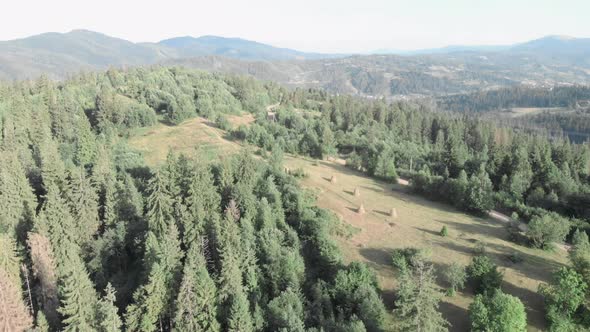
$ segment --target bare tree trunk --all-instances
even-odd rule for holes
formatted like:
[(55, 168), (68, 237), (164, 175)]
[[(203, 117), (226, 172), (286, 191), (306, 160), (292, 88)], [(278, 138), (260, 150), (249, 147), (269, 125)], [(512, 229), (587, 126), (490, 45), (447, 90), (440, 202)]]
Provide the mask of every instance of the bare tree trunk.
[(26, 283), (27, 291), (29, 302), (29, 309), (32, 316), (34, 316), (34, 310), (33, 306), (31, 290), (30, 286), (28, 270), (25, 264), (21, 264), (21, 269), (24, 275)]

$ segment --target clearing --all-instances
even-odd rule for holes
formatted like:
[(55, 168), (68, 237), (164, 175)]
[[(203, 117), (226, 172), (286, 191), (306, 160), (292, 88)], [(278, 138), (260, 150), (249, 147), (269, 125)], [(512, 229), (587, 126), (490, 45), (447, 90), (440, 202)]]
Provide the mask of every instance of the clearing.
[[(504, 275), (503, 290), (520, 298), (526, 306), (530, 331), (545, 330), (543, 298), (536, 292), (540, 283), (549, 281), (553, 270), (567, 263), (565, 251), (547, 252), (518, 245), (510, 241), (503, 221), (490, 218), (480, 218), (465, 214), (447, 205), (433, 202), (407, 192), (408, 188), (402, 185), (388, 183), (369, 178), (338, 163), (323, 161), (318, 162), (296, 157), (286, 157), (285, 163), (290, 169), (303, 168), (309, 176), (301, 181), (305, 187), (312, 188), (318, 193), (318, 206), (334, 211), (344, 221), (361, 230), (349, 239), (338, 239), (346, 259), (364, 261), (376, 270), (383, 293), (385, 304), (392, 309), (396, 277), (391, 262), (391, 251), (396, 248), (411, 247), (426, 248), (430, 250), (432, 260), (440, 274), (443, 268), (453, 262), (468, 265), (473, 255), (475, 246), (479, 241), (485, 244), (487, 253), (495, 260)], [(452, 325), (451, 331), (464, 331), (469, 329), (467, 310), (472, 300), (471, 291), (457, 293), (455, 297), (444, 297), (441, 310)], [(521, 255), (523, 262), (513, 263), (508, 257), (513, 254)], [(445, 224), (449, 231), (448, 237), (440, 237), (439, 232)], [(396, 209), (398, 217), (394, 219), (388, 215), (392, 208)], [(366, 213), (360, 214), (356, 211), (362, 202)], [(359, 188), (360, 196), (354, 197), (354, 188)], [(332, 176), (336, 176), (336, 183), (329, 182)]]
[[(130, 145), (142, 153), (146, 161), (150, 165), (158, 165), (164, 161), (170, 149), (176, 152), (180, 152), (190, 155), (198, 148), (200, 152), (205, 154), (207, 159), (213, 159), (217, 157), (237, 152), (243, 147), (239, 144), (225, 138), (226, 132), (216, 127), (215, 124), (204, 118), (198, 117), (183, 122), (176, 126), (171, 126), (161, 123), (154, 126), (138, 130), (129, 140)], [(234, 115), (227, 117), (232, 125), (247, 124), (253, 121), (253, 115), (249, 114), (241, 117)]]
[[(439, 272), (450, 263), (455, 262), (467, 265), (473, 256), (474, 248), (478, 242), (484, 243), (489, 254), (496, 262), (504, 274), (503, 290), (520, 298), (526, 306), (530, 331), (536, 331), (546, 329), (543, 308), (543, 300), (536, 290), (540, 283), (549, 281), (553, 270), (567, 263), (567, 254), (563, 251), (548, 252), (520, 246), (509, 241), (504, 222), (490, 218), (480, 218), (465, 214), (447, 205), (433, 202), (407, 192), (408, 188), (402, 185), (375, 180), (347, 168), (339, 160), (329, 161), (308, 160), (301, 157), (285, 156), (285, 165), (291, 169), (302, 168), (309, 175), (301, 181), (302, 185), (316, 192), (319, 206), (331, 210), (345, 222), (360, 230), (349, 239), (339, 238), (338, 242), (347, 261), (363, 261), (373, 267), (377, 273), (385, 305), (391, 310), (396, 286), (396, 276), (391, 263), (391, 251), (396, 248), (413, 247), (430, 249), (432, 260)], [(140, 130), (130, 140), (130, 145), (143, 152), (148, 164), (157, 165), (164, 161), (169, 150), (191, 154), (197, 147), (206, 152), (210, 159), (239, 151), (244, 145), (228, 140), (225, 133), (203, 118), (194, 118), (176, 126), (158, 125)], [(469, 289), (451, 298), (445, 297), (441, 306), (444, 317), (452, 323), (451, 331), (464, 331), (469, 329), (467, 310), (473, 298)], [(249, 124), (252, 120), (246, 115), (229, 120), (233, 124)], [(439, 232), (445, 224), (449, 231), (448, 237), (440, 237)], [(508, 257), (515, 254), (524, 259), (519, 263), (513, 263)], [(389, 210), (396, 208), (398, 217), (393, 220), (389, 215)], [(366, 212), (362, 215), (356, 212), (362, 202)], [(355, 187), (359, 189), (360, 196), (354, 196)], [(336, 183), (329, 182), (332, 176), (336, 176)]]

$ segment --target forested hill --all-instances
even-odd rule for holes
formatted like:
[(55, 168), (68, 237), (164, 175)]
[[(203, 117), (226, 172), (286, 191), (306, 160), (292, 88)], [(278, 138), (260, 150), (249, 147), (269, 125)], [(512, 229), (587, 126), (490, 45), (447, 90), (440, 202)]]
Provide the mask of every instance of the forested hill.
[(436, 106), (442, 110), (474, 114), (489, 119), (499, 120), (506, 125), (530, 130), (546, 132), (548, 135), (569, 137), (572, 141), (581, 142), (587, 142), (590, 138), (590, 88), (586, 86), (560, 86), (545, 88), (533, 88), (525, 86), (475, 92), (468, 94), (463, 94), (440, 97), (435, 99)]
[(561, 86), (541, 88), (536, 88), (525, 86), (518, 86), (510, 88), (504, 88), (493, 90), (478, 91), (473, 93), (447, 96), (441, 97), (436, 100), (438, 107), (444, 110), (450, 110), (460, 112), (476, 112), (499, 111), (506, 109), (517, 108), (554, 108), (559, 107), (572, 108), (590, 106), (590, 87), (586, 86)]
[(0, 85), (0, 257), (1, 325), (8, 331), (25, 331), (35, 326), (36, 331), (246, 331), (383, 331), (385, 310), (377, 289), (375, 273), (361, 263), (344, 264), (340, 251), (330, 234), (339, 221), (330, 213), (316, 207), (312, 196), (300, 189), (294, 177), (284, 173), (278, 153), (269, 163), (257, 159), (248, 151), (210, 163), (197, 153), (193, 156), (170, 156), (162, 168), (148, 169), (140, 155), (129, 148), (124, 138), (135, 128), (153, 125), (160, 116), (162, 121), (173, 124), (198, 114), (213, 118), (225, 113), (257, 110), (288, 93), (274, 86), (236, 77), (222, 77), (196, 72), (157, 68), (80, 75), (59, 84), (46, 79)]
[(219, 57), (212, 57), (166, 60), (163, 64), (176, 65), (216, 72), (246, 74), (261, 79), (269, 79), (290, 87), (313, 88), (322, 88), (332, 93), (356, 95), (373, 98), (404, 99), (418, 97), (468, 93), (484, 89), (495, 89), (503, 87), (526, 85), (533, 87), (547, 87), (573, 83), (590, 84), (590, 73), (587, 68), (574, 65), (563, 65), (547, 58), (538, 58), (533, 55), (524, 55), (497, 53), (480, 53), (466, 52), (462, 53), (407, 56), (391, 55), (373, 55), (302, 61), (241, 61)]

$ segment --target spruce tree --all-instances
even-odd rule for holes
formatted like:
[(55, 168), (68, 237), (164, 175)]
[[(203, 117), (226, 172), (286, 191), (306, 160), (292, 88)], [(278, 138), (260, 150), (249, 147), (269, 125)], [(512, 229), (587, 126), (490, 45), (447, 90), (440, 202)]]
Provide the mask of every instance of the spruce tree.
[(175, 313), (174, 326), (175, 330), (188, 332), (193, 331), (215, 332), (221, 329), (216, 317), (217, 311), (217, 290), (214, 282), (207, 270), (207, 265), (201, 249), (196, 243), (188, 251), (183, 273), (182, 283), (181, 283), (175, 305)]
[(158, 237), (163, 236), (170, 223), (173, 223), (172, 216), (172, 199), (168, 190), (168, 185), (166, 180), (161, 172), (156, 172), (153, 178), (150, 180), (148, 188), (150, 193), (147, 200), (148, 210), (147, 212), (148, 224), (149, 229)]
[(72, 242), (67, 249), (70, 253), (64, 262), (60, 263), (61, 274), (59, 291), (61, 300), (61, 305), (58, 311), (64, 318), (62, 322), (64, 326), (64, 331), (87, 331), (96, 330), (98, 326), (97, 315), (97, 310), (98, 300), (96, 292), (85, 268), (84, 263), (76, 253), (78, 251)]
[(99, 226), (98, 213), (98, 197), (94, 188), (91, 184), (90, 179), (86, 177), (85, 170), (81, 170), (72, 172), (70, 184), (68, 187), (68, 198), (73, 217), (75, 221), (76, 233), (78, 236), (77, 244), (82, 244), (91, 240), (93, 235), (97, 232)]
[(447, 331), (448, 322), (442, 316), (438, 310), (439, 302), (442, 296), (436, 285), (433, 266), (421, 260), (416, 260), (412, 269), (409, 269), (402, 273), (399, 285), (398, 296), (394, 312), (398, 318), (401, 327), (407, 331), (417, 331), (430, 332)]
[(98, 329), (101, 332), (116, 332), (121, 331), (121, 327), (122, 323), (120, 318), (118, 314), (118, 309), (115, 305), (116, 296), (115, 295), (115, 290), (109, 282), (105, 289), (105, 294), (102, 299), (99, 300), (97, 309)]

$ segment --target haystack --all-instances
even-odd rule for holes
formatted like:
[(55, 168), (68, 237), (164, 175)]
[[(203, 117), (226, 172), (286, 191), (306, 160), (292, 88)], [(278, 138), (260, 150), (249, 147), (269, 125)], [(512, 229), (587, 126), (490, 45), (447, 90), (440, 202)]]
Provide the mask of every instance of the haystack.
[(398, 216), (396, 208), (391, 208), (390, 212), (390, 216), (395, 219), (395, 218), (399, 217)]
[(360, 214), (364, 214), (365, 212), (364, 205), (361, 203), (357, 211)]

